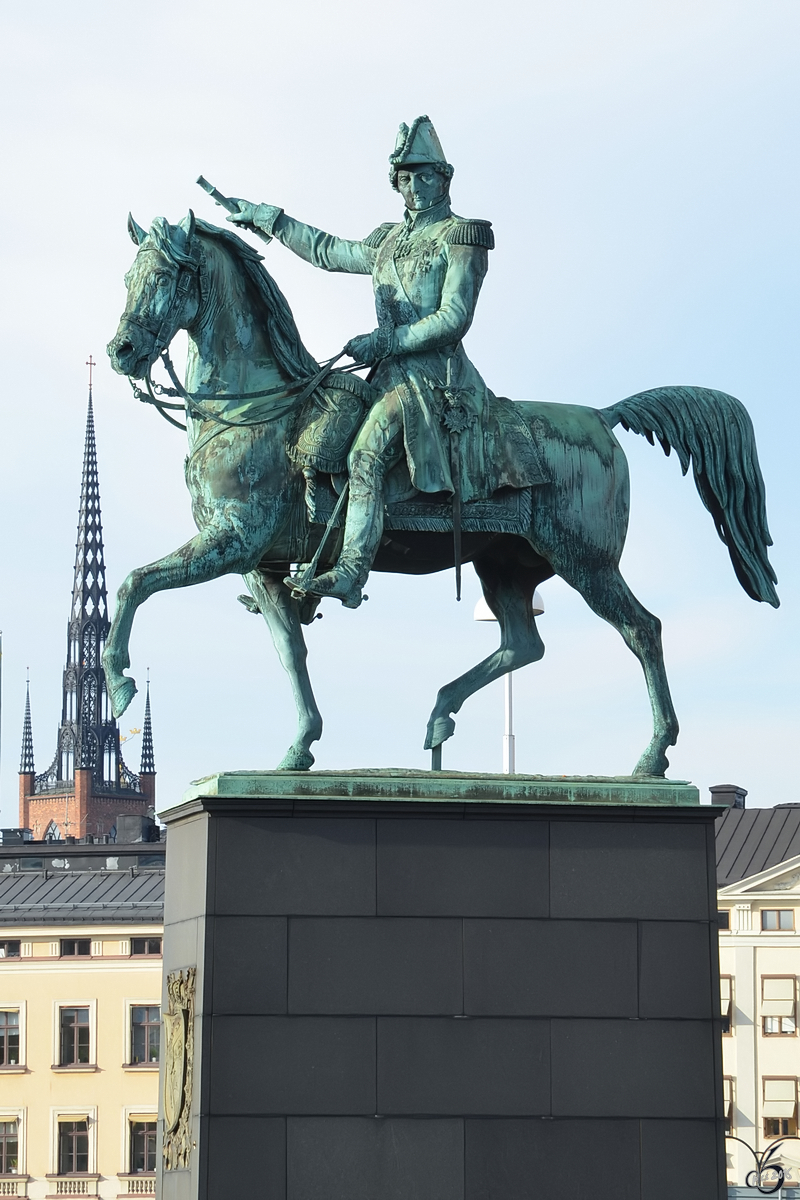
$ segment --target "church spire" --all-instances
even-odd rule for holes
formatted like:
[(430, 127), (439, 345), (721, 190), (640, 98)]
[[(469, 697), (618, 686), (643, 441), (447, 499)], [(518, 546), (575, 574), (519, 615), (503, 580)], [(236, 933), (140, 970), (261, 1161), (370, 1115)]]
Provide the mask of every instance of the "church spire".
[(141, 752), (140, 774), (156, 774), (155, 765), (152, 732), (150, 698), (150, 682), (148, 677), (147, 686)]
[(121, 759), (119, 733), (111, 712), (101, 657), (110, 626), (107, 595), (92, 389), (92, 370), (95, 365), (90, 355), (88, 363), (90, 375), (72, 599), (68, 629), (67, 660), (63, 675), (62, 715), (54, 766), (56, 779), (67, 783), (73, 780), (76, 768), (92, 769), (96, 787), (117, 791), (127, 770)]
[(20, 774), (35, 774), (34, 756), (30, 700), (29, 678), (26, 682), (26, 697), (20, 765)]

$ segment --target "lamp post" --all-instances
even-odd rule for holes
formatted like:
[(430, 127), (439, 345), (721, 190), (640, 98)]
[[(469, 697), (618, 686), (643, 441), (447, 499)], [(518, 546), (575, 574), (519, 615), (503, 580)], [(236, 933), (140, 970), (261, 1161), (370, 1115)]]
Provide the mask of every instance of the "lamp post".
[[(513, 672), (508, 672), (504, 678), (504, 696), (505, 718), (503, 742), (503, 773), (515, 773), (515, 736), (513, 730), (513, 685), (512, 680)], [(498, 621), (485, 599), (482, 595), (474, 608), (474, 621)], [(541, 594), (536, 589), (532, 601), (532, 608), (534, 616), (542, 615), (545, 610)]]

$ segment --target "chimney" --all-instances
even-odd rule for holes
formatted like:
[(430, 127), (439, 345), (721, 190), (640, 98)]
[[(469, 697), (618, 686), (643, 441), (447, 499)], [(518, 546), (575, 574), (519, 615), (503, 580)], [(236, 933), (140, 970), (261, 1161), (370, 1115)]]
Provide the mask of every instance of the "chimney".
[(747, 789), (735, 784), (719, 784), (710, 787), (713, 804), (720, 805), (736, 809), (746, 809), (745, 797), (748, 793)]
[(116, 817), (116, 844), (124, 844), (158, 841), (159, 837), (158, 827), (153, 817), (149, 815), (145, 816), (137, 814), (121, 814)]

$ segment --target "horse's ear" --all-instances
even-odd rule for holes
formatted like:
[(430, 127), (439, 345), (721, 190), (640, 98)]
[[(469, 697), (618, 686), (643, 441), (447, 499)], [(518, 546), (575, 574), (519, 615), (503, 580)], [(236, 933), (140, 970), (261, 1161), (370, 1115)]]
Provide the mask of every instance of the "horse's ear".
[(132, 241), (139, 247), (147, 236), (146, 231), (140, 227), (130, 213), (128, 215), (127, 228)]
[(194, 211), (190, 209), (187, 215), (177, 226), (184, 232), (186, 238), (186, 244), (189, 245), (194, 235), (196, 224)]

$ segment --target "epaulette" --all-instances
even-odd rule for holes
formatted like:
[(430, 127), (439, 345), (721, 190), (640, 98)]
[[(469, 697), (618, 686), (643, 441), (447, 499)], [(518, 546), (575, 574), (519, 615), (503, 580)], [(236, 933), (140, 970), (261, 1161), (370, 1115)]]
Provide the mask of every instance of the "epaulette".
[(363, 239), (363, 244), (378, 249), (390, 231), (394, 227), (395, 223), (389, 222), (381, 225), (377, 228), (367, 237)]
[(485, 220), (456, 218), (457, 223), (450, 229), (445, 238), (446, 242), (451, 245), (476, 246), (490, 250), (495, 248), (495, 241), (490, 222)]

